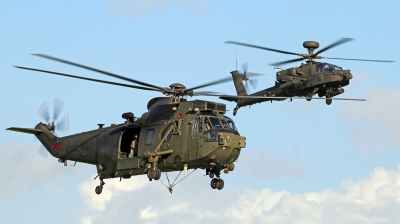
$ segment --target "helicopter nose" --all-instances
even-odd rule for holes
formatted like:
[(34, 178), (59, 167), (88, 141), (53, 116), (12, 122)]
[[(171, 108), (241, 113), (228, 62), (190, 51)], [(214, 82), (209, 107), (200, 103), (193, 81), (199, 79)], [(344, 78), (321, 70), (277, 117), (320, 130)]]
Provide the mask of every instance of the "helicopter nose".
[(218, 144), (222, 146), (230, 147), (235, 148), (245, 148), (246, 144), (246, 137), (242, 136), (235, 135), (231, 133), (225, 133), (223, 132), (218, 134)]

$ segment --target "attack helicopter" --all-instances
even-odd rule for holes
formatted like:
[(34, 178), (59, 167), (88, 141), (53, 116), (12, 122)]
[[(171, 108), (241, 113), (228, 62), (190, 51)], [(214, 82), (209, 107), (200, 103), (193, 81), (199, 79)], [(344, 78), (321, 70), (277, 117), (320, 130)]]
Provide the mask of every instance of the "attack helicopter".
[(242, 82), (250, 80), (246, 75), (246, 67), (243, 74), (236, 70), (231, 72), (234, 83), (238, 96), (220, 96), (221, 99), (238, 103), (234, 110), (233, 115), (235, 115), (240, 107), (268, 101), (281, 101), (287, 99), (305, 99), (310, 102), (313, 99), (319, 99), (312, 97), (316, 94), (320, 97), (325, 97), (326, 104), (330, 105), (333, 99), (338, 100), (343, 100), (366, 101), (362, 99), (332, 98), (344, 93), (343, 87), (349, 85), (350, 81), (353, 77), (350, 70), (346, 70), (336, 65), (328, 63), (315, 61), (315, 59), (332, 59), (377, 62), (393, 62), (395, 61), (381, 60), (355, 59), (324, 57), (318, 55), (332, 48), (353, 40), (350, 38), (342, 38), (337, 41), (325, 47), (314, 53), (314, 50), (319, 48), (319, 43), (315, 41), (305, 41), (302, 46), (308, 50), (308, 54), (296, 53), (249, 44), (233, 41), (227, 41), (226, 43), (249, 47), (286, 54), (299, 56), (300, 58), (273, 63), (272, 66), (279, 66), (284, 64), (306, 60), (306, 62), (297, 67), (281, 70), (276, 73), (276, 80), (274, 86), (252, 94), (248, 95)]
[[(184, 96), (206, 96), (216, 93), (208, 92), (196, 92), (195, 90), (225, 82), (230, 81), (231, 77), (224, 78), (187, 89), (183, 84), (175, 83), (168, 87), (161, 87), (83, 65), (46, 55), (35, 54), (40, 57), (82, 68), (140, 85), (139, 86), (96, 79), (39, 69), (17, 66), (17, 68), (73, 78), (143, 90), (161, 92), (166, 97), (157, 97), (150, 100), (147, 105), (148, 112), (144, 113), (139, 117), (135, 117), (134, 113), (130, 112), (123, 113), (122, 117), (126, 121), (106, 127), (102, 124), (98, 124), (98, 128), (77, 134), (61, 137), (56, 136), (53, 132), (60, 128), (64, 122), (52, 122), (45, 107), (40, 109), (49, 123), (39, 123), (33, 128), (9, 127), (7, 130), (35, 135), (51, 155), (66, 166), (68, 160), (78, 162), (90, 164), (96, 167), (100, 184), (95, 189), (95, 194), (102, 194), (105, 179), (113, 178), (128, 179), (132, 176), (141, 175), (147, 175), (149, 181), (160, 179), (162, 172), (183, 171), (201, 169), (211, 178), (211, 188), (220, 190), (224, 188), (224, 182), (221, 178), (221, 172), (228, 173), (236, 168), (234, 163), (240, 155), (241, 149), (246, 147), (246, 137), (240, 135), (233, 120), (225, 115), (226, 111), (226, 104), (200, 100), (187, 100)], [(167, 187), (171, 193), (176, 183), (170, 183)], [(53, 116), (58, 117), (59, 112), (55, 112)], [(55, 111), (59, 110), (56, 106)]]

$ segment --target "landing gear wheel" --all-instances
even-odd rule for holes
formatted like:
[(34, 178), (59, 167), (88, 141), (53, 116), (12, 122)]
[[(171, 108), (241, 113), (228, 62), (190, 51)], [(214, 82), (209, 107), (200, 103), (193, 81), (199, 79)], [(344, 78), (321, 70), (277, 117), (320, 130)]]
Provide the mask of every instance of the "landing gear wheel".
[(210, 183), (212, 189), (216, 189), (218, 184), (218, 179), (217, 178), (213, 178), (211, 181), (211, 185)]
[(309, 92), (306, 96), (306, 100), (309, 101), (313, 100), (312, 99), (312, 96), (314, 96), (310, 93)]
[(326, 103), (327, 105), (331, 105), (332, 101), (332, 99), (326, 99)]
[(235, 116), (236, 115), (239, 108), (240, 107), (235, 107), (233, 112), (233, 116)]
[(95, 189), (95, 193), (99, 195), (102, 193), (103, 186), (101, 185), (97, 186)]
[(214, 173), (210, 173), (209, 176), (210, 178), (214, 178)]
[(161, 170), (157, 169), (152, 171), (155, 173), (154, 178), (154, 180), (159, 180), (161, 176)]
[(153, 169), (149, 169), (147, 172), (147, 176), (149, 179), (149, 181), (152, 181), (153, 178), (154, 180), (155, 176), (155, 170)]
[(219, 190), (222, 190), (224, 186), (224, 181), (221, 179), (219, 179), (217, 183), (217, 187), (215, 187)]

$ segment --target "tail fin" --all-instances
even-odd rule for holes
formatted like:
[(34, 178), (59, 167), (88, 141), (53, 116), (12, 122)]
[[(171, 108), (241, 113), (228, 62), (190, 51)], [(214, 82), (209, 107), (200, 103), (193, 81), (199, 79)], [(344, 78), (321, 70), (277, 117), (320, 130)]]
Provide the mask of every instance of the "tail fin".
[(248, 95), (244, 85), (242, 81), (247, 79), (244, 75), (240, 73), (236, 70), (231, 72), (233, 80), (237, 93), (238, 96), (244, 96)]
[(5, 129), (7, 130), (20, 132), (30, 134), (34, 134), (39, 140), (51, 155), (55, 157), (54, 150), (52, 150), (52, 145), (58, 144), (57, 143), (57, 137), (50, 131), (52, 127), (48, 125), (42, 124), (44, 123), (40, 123), (34, 128), (26, 128), (12, 127)]

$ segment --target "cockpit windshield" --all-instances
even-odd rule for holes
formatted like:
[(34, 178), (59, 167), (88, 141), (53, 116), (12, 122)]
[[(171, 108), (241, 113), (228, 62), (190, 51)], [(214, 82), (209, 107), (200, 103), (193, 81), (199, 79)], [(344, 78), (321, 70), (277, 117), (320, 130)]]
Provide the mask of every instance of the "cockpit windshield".
[[(227, 124), (227, 128), (229, 128), (229, 129), (237, 131), (237, 129), (235, 125), (235, 124), (232, 119), (226, 116), (224, 116), (226, 120)], [(221, 121), (226, 121), (224, 120), (223, 120)]]
[(204, 122), (203, 122), (205, 130), (205, 131), (216, 128), (223, 128), (237, 131), (236, 127), (232, 119), (228, 117), (224, 116), (225, 119), (220, 119), (216, 117), (204, 117)]
[(340, 67), (332, 64), (331, 65), (334, 69), (334, 70), (338, 71), (342, 71), (344, 70)]
[(324, 67), (324, 71), (330, 73), (334, 72), (333, 71), (333, 66), (332, 68), (329, 64), (325, 64)]
[(217, 128), (222, 128), (222, 127), (221, 123), (219, 119), (215, 117), (209, 117), (212, 125), (212, 127)]

